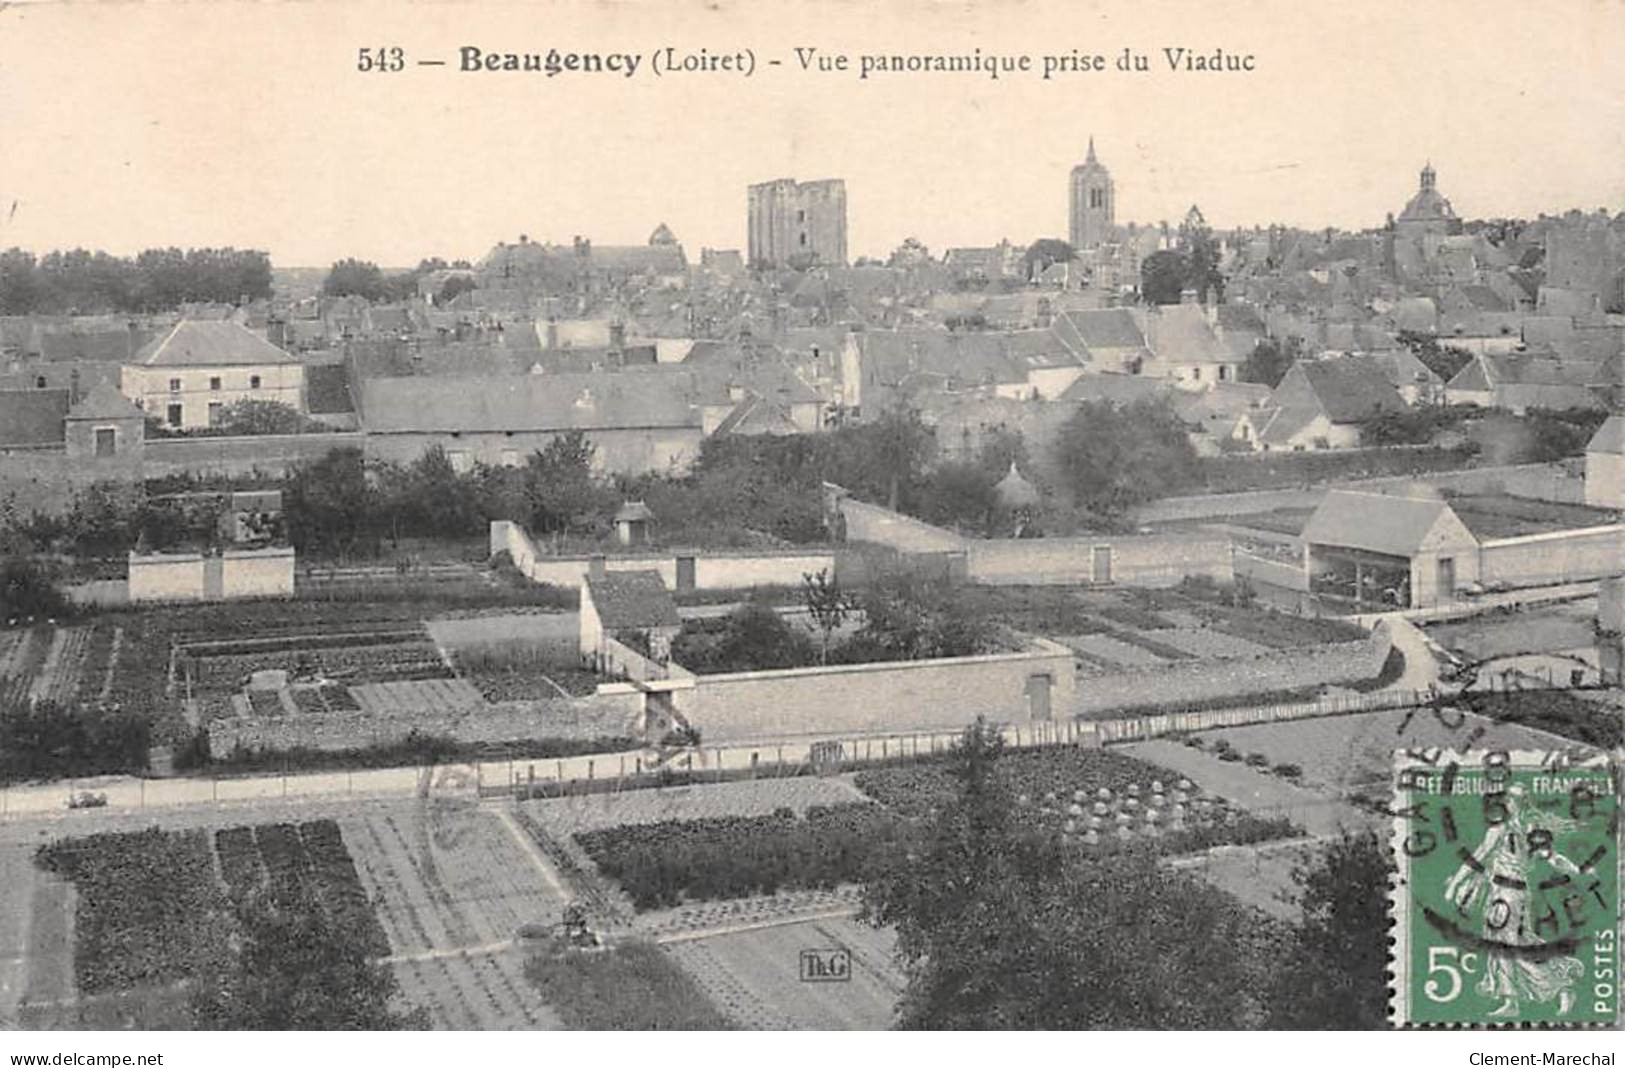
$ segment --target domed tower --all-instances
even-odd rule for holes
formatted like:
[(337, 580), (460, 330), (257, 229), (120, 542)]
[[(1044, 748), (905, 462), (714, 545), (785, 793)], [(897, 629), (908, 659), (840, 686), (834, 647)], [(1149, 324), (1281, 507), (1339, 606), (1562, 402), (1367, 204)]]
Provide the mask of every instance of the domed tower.
[(1075, 249), (1095, 248), (1109, 239), (1115, 218), (1115, 197), (1113, 180), (1108, 169), (1098, 161), (1092, 137), (1089, 141), (1086, 160), (1071, 171), (1069, 204), (1070, 210), (1069, 241)]

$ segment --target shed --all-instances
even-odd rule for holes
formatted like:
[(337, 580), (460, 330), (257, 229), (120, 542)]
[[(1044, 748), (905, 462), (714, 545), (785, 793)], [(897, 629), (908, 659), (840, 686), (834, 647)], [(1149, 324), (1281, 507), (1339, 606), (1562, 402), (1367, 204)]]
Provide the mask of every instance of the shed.
[(1424, 607), (1453, 601), (1461, 587), (1478, 581), (1478, 541), (1464, 523), (1432, 487), (1421, 487), (1396, 494), (1351, 490), (1331, 490), (1310, 517), (1302, 532), (1305, 568), (1311, 591), (1341, 599), (1348, 598), (1358, 606)]

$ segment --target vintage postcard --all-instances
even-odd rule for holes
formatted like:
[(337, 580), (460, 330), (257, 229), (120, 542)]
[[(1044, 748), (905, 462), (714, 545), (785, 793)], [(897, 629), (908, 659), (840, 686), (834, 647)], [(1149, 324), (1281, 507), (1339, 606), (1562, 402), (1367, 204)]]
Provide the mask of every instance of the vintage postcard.
[[(1162, 1060), (1303, 1060), (1324, 1048), (1252, 1032), (1371, 1031), (1323, 1055), (1351, 1064), (1453, 1041), (1466, 1068), (1613, 1065), (1603, 1032), (1619, 1025), (1619, 775), (1625, 720), (1625, 9), (1618, 0), (1317, 0), (366, 0), (322, 2), (0, 3), (0, 1057), (64, 1067), (346, 1057), (313, 1031), (477, 1033), (445, 1055), (433, 1037), (378, 1039), (369, 1057), (535, 1057), (506, 1031), (634, 1031), (614, 1053), (678, 1055), (655, 1031), (1135, 1032), (1089, 1056)], [(747, 1056), (744, 1037), (677, 1047), (684, 1056)], [(288, 1032), (239, 1055), (239, 1032)]]

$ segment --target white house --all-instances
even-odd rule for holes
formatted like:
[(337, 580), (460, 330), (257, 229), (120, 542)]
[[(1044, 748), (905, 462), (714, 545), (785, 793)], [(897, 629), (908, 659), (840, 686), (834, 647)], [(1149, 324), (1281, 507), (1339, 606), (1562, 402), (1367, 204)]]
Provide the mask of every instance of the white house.
[(241, 400), (276, 401), (302, 413), (306, 411), (305, 369), (302, 362), (241, 325), (230, 321), (183, 320), (140, 351), (134, 362), (121, 368), (121, 391), (140, 408), (173, 428), (192, 429), (213, 426), (227, 406)]

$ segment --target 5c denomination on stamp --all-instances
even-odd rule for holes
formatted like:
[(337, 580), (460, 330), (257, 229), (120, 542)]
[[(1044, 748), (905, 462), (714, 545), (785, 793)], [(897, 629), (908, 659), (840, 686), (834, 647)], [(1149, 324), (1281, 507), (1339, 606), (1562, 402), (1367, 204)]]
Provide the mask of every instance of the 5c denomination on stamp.
[(1618, 784), (1609, 758), (1557, 752), (1428, 750), (1397, 752), (1393, 838), (1397, 875), (1394, 904), (1392, 1017), (1397, 1025), (1611, 1025), (1619, 1016), (1620, 854)]

